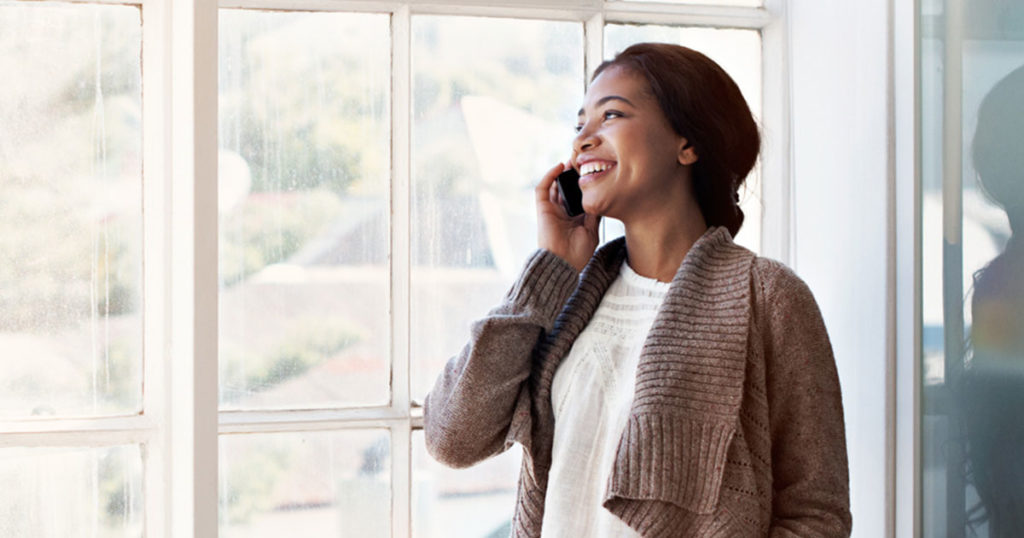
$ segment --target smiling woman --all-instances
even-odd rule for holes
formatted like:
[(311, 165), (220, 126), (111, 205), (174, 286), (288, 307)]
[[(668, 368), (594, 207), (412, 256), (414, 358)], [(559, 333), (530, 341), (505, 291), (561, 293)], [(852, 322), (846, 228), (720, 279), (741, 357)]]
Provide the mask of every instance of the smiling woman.
[[(474, 326), (469, 344), (448, 363), (427, 399), (424, 414), (427, 447), (439, 461), (465, 467), (520, 443), (524, 450), (513, 536), (847, 536), (850, 532), (849, 489), (841, 395), (831, 345), (814, 298), (803, 281), (781, 263), (754, 254), (731, 240), (744, 222), (736, 194), (758, 155), (759, 131), (737, 86), (719, 66), (699, 52), (675, 45), (639, 43), (597, 68), (582, 107), (570, 165), (579, 171), (585, 216), (570, 217), (564, 210), (554, 181), (565, 165), (555, 165), (537, 185), (538, 246), (503, 302)], [(598, 248), (598, 222), (603, 215), (618, 218), (625, 225), (625, 236)]]

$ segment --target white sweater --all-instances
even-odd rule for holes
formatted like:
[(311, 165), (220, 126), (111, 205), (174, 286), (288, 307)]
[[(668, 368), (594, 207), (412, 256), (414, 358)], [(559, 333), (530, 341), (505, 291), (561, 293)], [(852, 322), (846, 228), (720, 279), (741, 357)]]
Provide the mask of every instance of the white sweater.
[(552, 398), (555, 426), (552, 459), (542, 527), (543, 537), (634, 538), (640, 535), (602, 506), (618, 443), (627, 421), (634, 394), (634, 380), (641, 349), (670, 284), (640, 276), (624, 262), (620, 273), (605, 294), (594, 316), (575, 342), (569, 354), (559, 366), (553, 381)]

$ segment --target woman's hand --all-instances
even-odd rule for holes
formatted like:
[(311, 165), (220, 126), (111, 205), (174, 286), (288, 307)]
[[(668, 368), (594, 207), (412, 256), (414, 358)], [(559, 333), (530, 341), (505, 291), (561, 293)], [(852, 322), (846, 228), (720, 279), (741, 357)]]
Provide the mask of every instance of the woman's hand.
[(584, 268), (599, 243), (598, 227), (601, 218), (597, 215), (585, 214), (569, 218), (563, 207), (561, 198), (555, 180), (560, 173), (568, 169), (567, 164), (559, 163), (545, 174), (535, 190), (538, 221), (538, 246), (558, 255), (580, 271)]

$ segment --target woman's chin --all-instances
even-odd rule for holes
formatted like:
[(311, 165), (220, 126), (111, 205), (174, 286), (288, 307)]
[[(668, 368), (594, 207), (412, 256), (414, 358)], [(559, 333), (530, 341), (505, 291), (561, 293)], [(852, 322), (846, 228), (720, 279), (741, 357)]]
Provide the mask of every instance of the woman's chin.
[(597, 215), (604, 217), (608, 216), (606, 213), (608, 204), (604, 203), (600, 199), (594, 198), (588, 200), (585, 195), (582, 201), (582, 206), (586, 214)]
[(595, 215), (603, 215), (603, 211), (605, 208), (605, 204), (603, 204), (598, 196), (595, 196), (596, 193), (592, 192), (589, 193), (585, 191), (582, 196), (581, 203), (585, 213)]

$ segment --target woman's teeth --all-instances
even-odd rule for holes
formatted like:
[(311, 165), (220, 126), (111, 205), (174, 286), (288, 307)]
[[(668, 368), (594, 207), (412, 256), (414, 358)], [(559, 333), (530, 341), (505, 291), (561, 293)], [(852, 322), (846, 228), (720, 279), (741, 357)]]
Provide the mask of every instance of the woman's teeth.
[(601, 172), (610, 168), (613, 166), (613, 163), (586, 163), (580, 167), (580, 175), (587, 175), (598, 172)]

